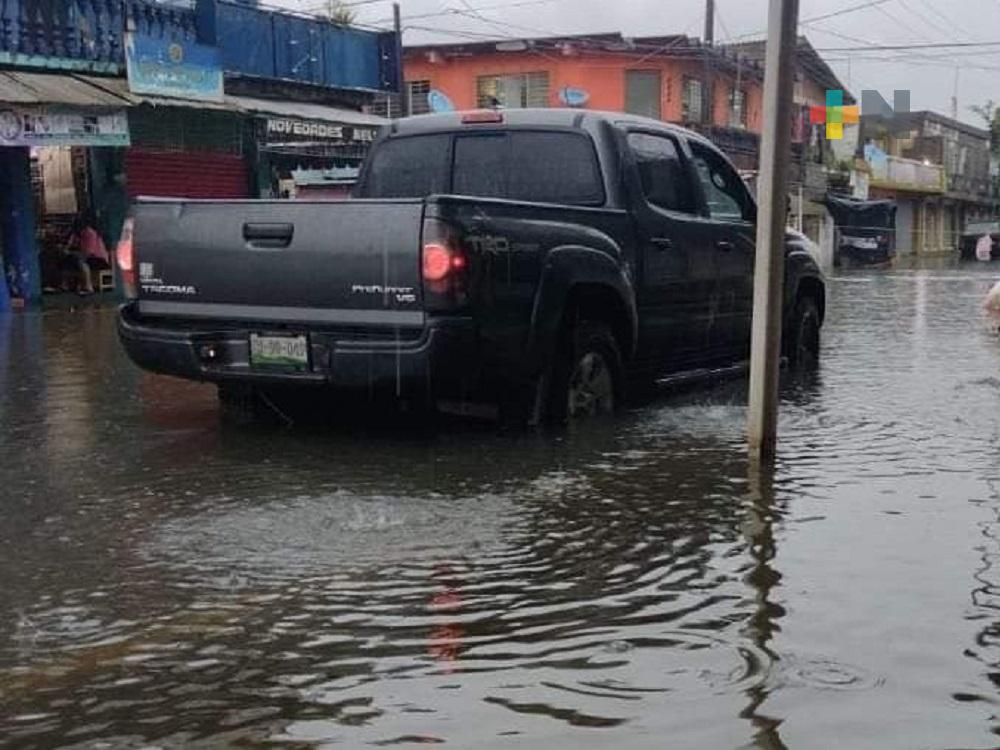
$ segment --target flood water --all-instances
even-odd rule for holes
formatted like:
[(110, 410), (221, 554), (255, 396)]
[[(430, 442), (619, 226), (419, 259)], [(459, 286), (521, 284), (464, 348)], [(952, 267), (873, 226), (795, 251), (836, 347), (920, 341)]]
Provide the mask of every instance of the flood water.
[(605, 425), (561, 437), (499, 435), (491, 425), (451, 421), (435, 433), (354, 423), (345, 428), (221, 427), (212, 388), (143, 374), (126, 362), (115, 341), (112, 310), (0, 316), (0, 744), (16, 747), (392, 746), (443, 743), (453, 747), (620, 748), (987, 748), (1000, 746), (1000, 343), (980, 316), (979, 303), (1000, 268), (852, 272), (833, 279), (821, 372), (783, 387), (780, 458), (771, 490), (748, 478), (743, 432), (745, 382), (661, 397)]

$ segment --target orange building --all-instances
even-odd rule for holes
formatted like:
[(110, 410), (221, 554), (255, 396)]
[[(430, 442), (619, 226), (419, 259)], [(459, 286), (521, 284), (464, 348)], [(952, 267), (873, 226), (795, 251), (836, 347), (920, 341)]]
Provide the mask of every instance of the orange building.
[(511, 41), (507, 40), (408, 47), (404, 55), (406, 95), (410, 115), (431, 112), (434, 103), (459, 109), (486, 107), (576, 107), (634, 113), (683, 124), (706, 133), (730, 154), (739, 167), (751, 170), (757, 167), (761, 112), (763, 71), (759, 64), (727, 49), (708, 46), (686, 36), (647, 37), (627, 39), (618, 33)]
[[(759, 161), (759, 137), (762, 127), (762, 100), (764, 41), (711, 46), (684, 35), (630, 38), (615, 33), (607, 34), (414, 46), (404, 49), (405, 96), (409, 114), (423, 114), (439, 108), (471, 109), (489, 107), (577, 107), (634, 113), (681, 124), (705, 134), (726, 152), (752, 185)], [(826, 90), (845, 88), (805, 37), (799, 37), (796, 55), (792, 154), (789, 177), (789, 200), (794, 225), (819, 242), (830, 220), (822, 203), (830, 183), (829, 173), (836, 160), (827, 140), (808, 120), (809, 107), (826, 103)], [(848, 91), (844, 94), (845, 104), (856, 102)]]

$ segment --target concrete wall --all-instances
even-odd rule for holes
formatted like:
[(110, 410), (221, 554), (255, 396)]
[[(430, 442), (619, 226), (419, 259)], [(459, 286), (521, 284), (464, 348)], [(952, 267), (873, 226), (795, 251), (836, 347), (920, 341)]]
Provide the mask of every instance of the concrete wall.
[[(447, 95), (459, 110), (477, 107), (477, 77), (543, 72), (549, 73), (549, 106), (560, 107), (559, 92), (564, 87), (580, 88), (589, 93), (588, 109), (625, 111), (625, 74), (627, 70), (647, 70), (660, 72), (661, 78), (661, 112), (664, 120), (678, 122), (682, 120), (683, 83), (686, 76), (705, 80), (704, 66), (700, 62), (669, 59), (642, 60), (639, 55), (580, 53), (560, 57), (528, 51), (521, 53), (496, 53), (450, 58), (440, 53), (431, 55), (408, 53), (405, 60), (405, 79), (409, 81), (428, 80), (432, 87)], [(736, 82), (735, 74), (719, 72), (713, 76), (713, 116), (715, 125), (727, 127), (729, 123), (729, 95)], [(762, 126), (762, 83), (743, 75), (740, 86), (747, 91), (747, 129), (758, 134)]]

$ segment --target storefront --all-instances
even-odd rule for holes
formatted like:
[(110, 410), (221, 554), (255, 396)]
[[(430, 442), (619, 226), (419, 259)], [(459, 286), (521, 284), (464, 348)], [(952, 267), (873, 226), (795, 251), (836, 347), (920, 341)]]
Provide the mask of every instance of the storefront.
[(42, 288), (60, 285), (60, 257), (75, 218), (90, 215), (108, 245), (116, 239), (114, 225), (120, 226), (125, 203), (124, 179), (114, 173), (114, 156), (131, 143), (124, 100), (74, 76), (13, 72), (0, 73), (0, 246), (6, 283), (0, 284), (0, 310), (39, 301)]
[(226, 199), (239, 199), (252, 197), (251, 177), (247, 155), (247, 137), (245, 121), (238, 112), (233, 110), (170, 106), (154, 106), (146, 103), (132, 109), (128, 115), (133, 136), (132, 145), (125, 156), (128, 196), (132, 198), (139, 196)]
[(356, 111), (315, 104), (228, 96), (226, 101), (239, 107), (251, 116), (256, 155), (255, 171), (259, 198), (343, 197), (349, 192), (380, 126), (388, 122), (382, 118)]

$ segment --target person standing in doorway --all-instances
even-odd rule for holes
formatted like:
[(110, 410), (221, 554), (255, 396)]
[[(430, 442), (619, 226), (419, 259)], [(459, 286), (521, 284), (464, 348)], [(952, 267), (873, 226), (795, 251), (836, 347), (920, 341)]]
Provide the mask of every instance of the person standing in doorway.
[(95, 227), (96, 222), (91, 214), (86, 213), (74, 221), (73, 229), (66, 247), (67, 256), (73, 262), (69, 265), (78, 272), (77, 292), (83, 295), (94, 294), (93, 275), (110, 268), (110, 259), (105, 242)]

